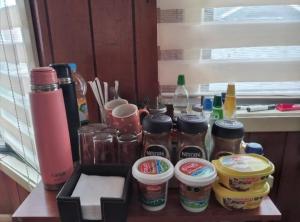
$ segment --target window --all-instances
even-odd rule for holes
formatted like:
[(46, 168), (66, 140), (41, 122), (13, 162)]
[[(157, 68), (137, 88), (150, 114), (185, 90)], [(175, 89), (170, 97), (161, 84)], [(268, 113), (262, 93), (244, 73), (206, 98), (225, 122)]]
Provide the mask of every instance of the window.
[(214, 92), (225, 91), (227, 82), (237, 82), (237, 94), (248, 95), (300, 95), (300, 8), (299, 1), (293, 0), (229, 0), (225, 1), (215, 0), (157, 0), (158, 14), (157, 24), (158, 34), (158, 48), (159, 54), (158, 69), (160, 85), (165, 86), (176, 85), (177, 74), (182, 73), (186, 75), (187, 85), (203, 84), (195, 88), (199, 91), (206, 90)]
[[(38, 168), (39, 169), (35, 147), (34, 136), (31, 119), (28, 94), (30, 90), (29, 70), (36, 66), (34, 41), (32, 41), (30, 17), (28, 7), (28, 1), (24, 0), (0, 0), (0, 139), (2, 142), (2, 151), (5, 145), (6, 150), (12, 149), (15, 157), (24, 163), (24, 168), (18, 164), (10, 166), (27, 178), (28, 183), (35, 185), (39, 180)], [(12, 162), (17, 162), (14, 158)], [(7, 160), (5, 157), (3, 160)]]

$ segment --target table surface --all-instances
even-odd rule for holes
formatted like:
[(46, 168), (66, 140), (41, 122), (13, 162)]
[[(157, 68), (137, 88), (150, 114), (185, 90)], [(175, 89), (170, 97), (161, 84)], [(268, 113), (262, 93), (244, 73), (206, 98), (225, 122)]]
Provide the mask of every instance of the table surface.
[[(201, 220), (204, 221), (256, 221), (265, 221), (280, 220), (282, 215), (269, 197), (264, 198), (259, 208), (252, 210), (246, 210), (230, 211), (224, 208), (212, 197), (208, 207), (203, 213), (192, 213), (188, 212), (182, 208), (179, 202), (178, 191), (175, 189), (169, 189), (167, 206), (162, 210), (158, 212), (150, 212), (143, 209), (137, 198), (137, 193), (136, 189), (133, 189), (133, 193), (128, 212), (128, 222), (133, 222), (144, 221), (142, 222), (164, 221), (181, 222), (186, 220), (192, 222)], [(46, 221), (49, 222), (59, 221), (59, 215), (56, 203), (56, 198), (57, 192), (44, 190), (42, 183), (40, 183), (31, 193), (16, 211), (13, 215), (14, 221), (37, 221), (42, 222)]]

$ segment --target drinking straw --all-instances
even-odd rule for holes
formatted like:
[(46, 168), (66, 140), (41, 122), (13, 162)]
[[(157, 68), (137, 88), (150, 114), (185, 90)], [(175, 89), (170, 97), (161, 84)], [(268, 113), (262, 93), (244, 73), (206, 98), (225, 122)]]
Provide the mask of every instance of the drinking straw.
[(119, 95), (119, 91), (118, 93), (119, 87), (119, 81), (117, 80), (115, 80), (115, 91), (118, 99), (119, 97), (120, 99)]
[(102, 83), (104, 84), (104, 102), (107, 103), (108, 101), (108, 83), (106, 82)]

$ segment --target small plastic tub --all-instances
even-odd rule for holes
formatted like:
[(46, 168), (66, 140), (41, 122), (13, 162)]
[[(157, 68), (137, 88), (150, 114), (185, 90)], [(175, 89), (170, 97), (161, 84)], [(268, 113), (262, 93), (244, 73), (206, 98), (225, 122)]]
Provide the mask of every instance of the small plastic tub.
[(135, 162), (132, 168), (132, 173), (134, 178), (137, 179), (140, 193), (140, 199), (142, 203), (143, 208), (149, 211), (158, 211), (162, 209), (166, 206), (167, 199), (168, 185), (168, 181), (173, 177), (174, 173), (174, 167), (171, 162), (167, 159), (162, 157), (156, 156), (150, 156), (141, 158)]
[(217, 173), (215, 168), (210, 162), (203, 159), (197, 158), (188, 158), (180, 160), (176, 165), (175, 168), (175, 175), (179, 182), (180, 201), (183, 208), (188, 211), (193, 212), (202, 212), (207, 208), (210, 196), (212, 185), (215, 181), (217, 177)]
[(251, 189), (257, 189), (263, 187), (268, 178), (274, 171), (274, 165), (266, 158), (260, 155), (254, 154), (235, 154), (221, 157), (217, 160), (212, 161), (216, 168), (218, 173), (219, 182), (229, 189), (235, 191), (247, 191)]
[(268, 183), (264, 183), (263, 186), (259, 187), (258, 189), (254, 189), (249, 191), (242, 192), (236, 191), (232, 191), (226, 188), (217, 182), (212, 186), (217, 200), (221, 205), (227, 209), (232, 210), (239, 210), (254, 209), (259, 207), (263, 198), (268, 195), (269, 191), (270, 191), (270, 187)]

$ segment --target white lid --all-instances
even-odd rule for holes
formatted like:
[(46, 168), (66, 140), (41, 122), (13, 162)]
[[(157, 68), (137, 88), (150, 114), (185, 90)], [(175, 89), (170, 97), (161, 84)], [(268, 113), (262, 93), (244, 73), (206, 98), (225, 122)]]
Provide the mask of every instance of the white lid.
[(139, 159), (135, 162), (132, 168), (132, 173), (133, 177), (143, 184), (152, 185), (161, 184), (166, 182), (171, 178), (173, 177), (174, 173), (174, 167), (171, 162), (167, 159), (159, 156), (148, 156)]
[(215, 168), (213, 164), (206, 160), (198, 158), (187, 158), (181, 160), (176, 164), (175, 169), (175, 177), (181, 182), (189, 186), (196, 187), (201, 186), (205, 186), (211, 184), (215, 181), (217, 177), (217, 173)]

